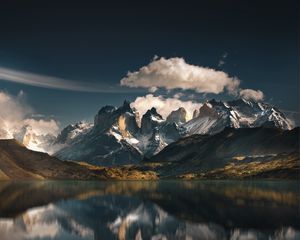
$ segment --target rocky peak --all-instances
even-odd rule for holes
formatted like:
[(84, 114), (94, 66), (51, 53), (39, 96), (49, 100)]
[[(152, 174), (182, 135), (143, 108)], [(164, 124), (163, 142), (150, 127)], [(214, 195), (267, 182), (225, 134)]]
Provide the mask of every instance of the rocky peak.
[(233, 107), (248, 108), (248, 107), (250, 108), (258, 106), (257, 102), (253, 101), (249, 101), (244, 99), (245, 98), (240, 98), (232, 101), (228, 101), (228, 104)]
[(150, 109), (143, 115), (142, 120), (143, 122), (143, 119), (147, 119), (151, 121), (155, 121), (159, 122), (160, 121), (164, 121), (163, 117), (158, 113), (155, 107), (153, 107)]
[(148, 134), (152, 133), (152, 130), (156, 127), (160, 125), (164, 120), (160, 114), (158, 113), (157, 112), (156, 108), (153, 107), (145, 113), (142, 118), (141, 123), (141, 133), (144, 134)]
[(216, 101), (215, 99), (212, 99), (206, 102), (207, 103), (208, 103), (212, 105), (212, 106), (219, 105), (221, 102)]
[(206, 102), (207, 106), (208, 106), (215, 109), (216, 110), (222, 110), (220, 111), (228, 109), (228, 107), (229, 107), (227, 103), (222, 101), (218, 101), (214, 99), (211, 100)]
[(80, 122), (66, 126), (60, 133), (57, 137), (55, 143), (58, 143), (63, 144), (68, 143), (72, 140), (79, 135), (88, 131), (92, 126), (92, 124), (81, 121)]
[(155, 107), (153, 107), (147, 111), (147, 112), (143, 115), (147, 117), (150, 116), (154, 116), (160, 119), (164, 119), (162, 117), (157, 111)]
[(117, 128), (124, 133), (126, 132), (126, 135), (130, 134), (134, 134), (139, 131), (137, 130), (139, 129), (138, 122), (138, 116), (136, 110), (130, 107), (130, 102), (126, 100), (125, 99), (122, 106), (116, 108), (112, 106), (106, 106), (100, 109), (100, 110), (94, 119), (94, 124), (95, 128), (94, 130), (98, 132), (104, 132), (108, 131), (113, 127)]
[(199, 113), (199, 110), (197, 109), (195, 109), (193, 113), (193, 118), (194, 118), (198, 117)]
[(111, 106), (107, 105), (107, 106), (102, 107), (98, 112), (94, 118), (94, 125), (97, 126), (106, 125), (109, 120), (110, 123), (110, 120), (111, 116), (115, 113), (117, 109), (113, 106)]
[(173, 123), (173, 122), (178, 124), (183, 123), (187, 122), (186, 121), (186, 117), (187, 113), (185, 109), (182, 107), (181, 107), (176, 110), (171, 112), (167, 118), (166, 121), (172, 123)]
[(122, 103), (124, 104), (118, 108), (116, 112), (118, 113), (116, 114), (122, 114), (127, 113), (125, 112), (131, 113), (133, 114), (134, 112), (132, 108), (130, 106), (130, 102), (126, 100)]
[(116, 109), (116, 107), (108, 105), (107, 105), (103, 107), (99, 110), (98, 115), (107, 113), (111, 113), (115, 111)]
[(124, 100), (123, 104), (123, 108), (131, 109), (130, 104), (130, 102), (126, 100)]
[(199, 118), (204, 117), (217, 118), (218, 116), (218, 114), (216, 110), (211, 107), (210, 107), (208, 103), (204, 103), (202, 107), (200, 108), (198, 116)]

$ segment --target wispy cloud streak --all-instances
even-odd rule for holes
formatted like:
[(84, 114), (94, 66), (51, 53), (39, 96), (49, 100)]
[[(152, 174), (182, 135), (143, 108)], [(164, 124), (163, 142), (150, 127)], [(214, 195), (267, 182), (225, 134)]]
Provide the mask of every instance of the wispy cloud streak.
[(120, 92), (134, 92), (140, 91), (136, 89), (135, 91), (131, 89), (117, 85), (108, 85), (96, 83), (74, 81), (57, 77), (48, 76), (11, 69), (3, 67), (0, 67), (0, 80), (19, 83), (38, 87), (64, 90), (86, 92), (105, 92), (109, 93)]

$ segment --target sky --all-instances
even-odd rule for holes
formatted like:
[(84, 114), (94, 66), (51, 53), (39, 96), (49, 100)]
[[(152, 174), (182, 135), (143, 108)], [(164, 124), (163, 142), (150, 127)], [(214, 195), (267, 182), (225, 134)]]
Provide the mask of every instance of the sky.
[(198, 103), (211, 98), (226, 100), (243, 97), (264, 101), (276, 106), (285, 112), (299, 124), (299, 4), (293, 0), (281, 1), (220, 1), (113, 1), (97, 3), (86, 1), (71, 4), (70, 1), (11, 1), (1, 1), (0, 15), (0, 93), (20, 105), (26, 105), (25, 114), (31, 114), (32, 118), (54, 119), (59, 123), (59, 127), (82, 120), (91, 121), (98, 110), (105, 105), (119, 106), (126, 99), (132, 102), (151, 105), (151, 101), (161, 101), (176, 106), (181, 103), (188, 108), (196, 107)]

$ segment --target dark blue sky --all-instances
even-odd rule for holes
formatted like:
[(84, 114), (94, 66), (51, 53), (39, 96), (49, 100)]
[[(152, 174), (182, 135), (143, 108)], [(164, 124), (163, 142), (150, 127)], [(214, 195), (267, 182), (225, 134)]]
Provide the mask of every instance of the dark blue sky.
[[(142, 66), (147, 65), (154, 55), (166, 57), (183, 57), (188, 63), (222, 70), (241, 79), (243, 88), (261, 89), (264, 93), (266, 101), (276, 105), (285, 110), (299, 112), (299, 4), (295, 1), (223, 1), (112, 1), (96, 4), (85, 0), (78, 4), (67, 1), (12, 1), (1, 1), (0, 14), (0, 67), (59, 77), (87, 83), (95, 82), (107, 85), (115, 85), (130, 71), (138, 70)], [(25, 92), (29, 103), (39, 113), (56, 116), (63, 125), (70, 122), (92, 117), (101, 106), (107, 104), (120, 105), (125, 98), (131, 100), (144, 93), (140, 92), (122, 93), (87, 93), (41, 88), (3, 81), (0, 80), (0, 89), (16, 95), (21, 89)], [(218, 63), (223, 53), (228, 53), (223, 66), (218, 67)]]

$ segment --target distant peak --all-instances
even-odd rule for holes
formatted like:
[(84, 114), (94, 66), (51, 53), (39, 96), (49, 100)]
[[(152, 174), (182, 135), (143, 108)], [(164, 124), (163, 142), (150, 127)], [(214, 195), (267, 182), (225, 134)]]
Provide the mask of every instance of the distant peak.
[(255, 103), (257, 102), (253, 101), (247, 100), (243, 98), (237, 98), (237, 99), (230, 101), (228, 101), (228, 104), (233, 105), (249, 105), (251, 106)]
[(208, 117), (217, 118), (218, 116), (217, 110), (216, 112), (214, 108), (212, 108), (212, 105), (214, 104), (210, 103), (205, 103), (199, 110), (198, 117)]
[(153, 116), (160, 118), (158, 119), (163, 119), (163, 118), (157, 111), (155, 107), (153, 107), (147, 111), (144, 115), (144, 117), (148, 117)]
[(224, 102), (222, 101), (218, 101), (214, 99), (212, 99), (208, 101), (207, 100), (206, 104), (210, 104), (212, 106), (220, 106), (224, 105)]
[(182, 112), (186, 112), (185, 108), (181, 107), (176, 110), (177, 111)]
[(193, 118), (194, 118), (198, 117), (199, 113), (199, 110), (197, 109), (195, 109), (193, 113)]
[(122, 103), (124, 104), (118, 108), (117, 111), (118, 114), (122, 114), (126, 112), (133, 113), (134, 113), (134, 110), (131, 108), (130, 103), (130, 102), (126, 100)]
[(154, 115), (158, 115), (157, 111), (155, 107), (153, 107), (147, 111), (147, 113), (154, 114)]
[(103, 107), (99, 110), (98, 114), (99, 112), (99, 114), (104, 113), (110, 113), (115, 111), (117, 109), (115, 107), (110, 105), (107, 105)]
[(123, 107), (129, 107), (130, 109), (130, 102), (128, 100), (124, 100), (123, 105)]
[(218, 103), (214, 98), (206, 102), (207, 103), (215, 104)]
[(168, 116), (166, 120), (169, 122), (180, 123), (185, 123), (186, 121), (186, 117), (187, 113), (185, 109), (186, 108), (181, 107), (176, 110), (172, 111)]
[(152, 107), (151, 109), (151, 113), (157, 116), (159, 116), (162, 120), (162, 116), (157, 112), (156, 108)]

